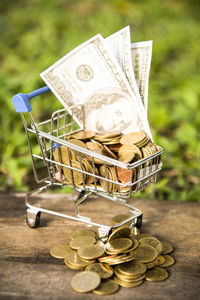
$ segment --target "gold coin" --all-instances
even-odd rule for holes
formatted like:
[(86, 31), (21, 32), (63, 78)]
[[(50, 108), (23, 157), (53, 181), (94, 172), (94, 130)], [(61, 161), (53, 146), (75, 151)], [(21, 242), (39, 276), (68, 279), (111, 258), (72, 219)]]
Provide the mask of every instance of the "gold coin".
[(138, 245), (140, 246), (133, 251), (133, 252), (135, 255), (137, 260), (141, 262), (146, 263), (150, 262), (157, 258), (158, 254), (158, 251), (154, 248), (151, 246), (145, 244), (143, 245)]
[(63, 259), (66, 257), (72, 256), (76, 254), (76, 251), (72, 250), (68, 245), (64, 244), (65, 245), (60, 245), (54, 246), (54, 247), (50, 249), (50, 255), (56, 258)]
[[(93, 169), (89, 162), (89, 160), (88, 162), (85, 158), (84, 160), (83, 158), (82, 163), (83, 164), (86, 171), (87, 172), (91, 174), (92, 175), (93, 173)], [(88, 184), (89, 184), (93, 183), (94, 179), (94, 176), (87, 175), (86, 174), (87, 178), (87, 179), (85, 183)], [(96, 171), (95, 169), (95, 173), (96, 175)]]
[(113, 261), (108, 261), (106, 262), (110, 265), (116, 265), (121, 264), (127, 262), (129, 262), (135, 259), (135, 255), (133, 254), (127, 254), (129, 255), (125, 255), (125, 257), (122, 257), (123, 255), (117, 257), (113, 259), (111, 260)]
[[(120, 266), (123, 264), (116, 266), (114, 270), (114, 272), (119, 278), (123, 280), (124, 279), (136, 280), (142, 276), (144, 275), (144, 273), (138, 274), (134, 275), (136, 274), (134, 274), (129, 273), (131, 274), (125, 274), (120, 271)], [(132, 260), (131, 264), (133, 262)], [(128, 266), (128, 263), (127, 264)]]
[(147, 144), (149, 141), (150, 140), (148, 136), (145, 136), (147, 137), (140, 142), (136, 143), (136, 145), (140, 148), (144, 147), (146, 144), (147, 146)]
[(126, 275), (137, 276), (135, 275), (140, 275), (146, 272), (146, 265), (144, 263), (134, 260), (129, 263), (126, 263), (122, 264), (119, 266), (117, 268), (118, 271)]
[(67, 139), (72, 139), (70, 138), (81, 140), (85, 140), (90, 139), (94, 137), (95, 133), (90, 131), (80, 131), (73, 133), (67, 136)]
[(151, 262), (147, 263), (146, 264), (147, 269), (150, 269), (156, 266), (158, 266), (158, 258), (157, 258)]
[[(111, 172), (108, 166), (106, 167), (103, 165), (102, 165), (99, 170), (100, 174), (101, 177), (106, 178), (111, 180)], [(100, 183), (104, 190), (108, 192), (108, 193), (112, 191), (113, 183), (108, 181), (105, 180), (107, 179), (100, 179)]]
[(145, 274), (143, 274), (135, 276), (125, 275), (115, 268), (115, 271), (114, 271), (117, 277), (124, 281), (131, 282), (136, 282), (141, 280), (145, 278)]
[(84, 260), (79, 257), (77, 253), (72, 257), (67, 258), (66, 257), (64, 261), (66, 264), (66, 262), (74, 266), (81, 267), (85, 267), (96, 261), (94, 260)]
[(155, 150), (155, 152), (159, 151), (159, 147), (154, 143), (151, 143)]
[(118, 157), (105, 145), (103, 146), (105, 151), (107, 151), (110, 156), (115, 159), (118, 159)]
[[(149, 153), (147, 152), (145, 148), (143, 148), (141, 149), (143, 156), (143, 158), (149, 157)], [(148, 164), (150, 163), (148, 162), (147, 162)]]
[(131, 240), (127, 238), (118, 238), (120, 239), (116, 239), (109, 241), (106, 245), (106, 249), (110, 250), (108, 251), (110, 252), (119, 253), (123, 251), (125, 251), (131, 247), (133, 243), (132, 240)]
[[(103, 156), (111, 157), (110, 154), (103, 149), (101, 149), (97, 148), (99, 149), (95, 149), (92, 151)], [(104, 161), (98, 158), (95, 158), (94, 156), (94, 162), (99, 165), (101, 165), (105, 162)], [(87, 157), (91, 160), (93, 159), (91, 158)]]
[[(58, 147), (54, 150), (53, 155), (54, 155), (54, 159), (57, 163), (58, 162), (62, 163), (62, 157), (60, 147)], [(62, 168), (62, 167), (56, 164), (56, 166), (57, 170), (61, 172)]]
[(108, 279), (103, 281), (102, 281), (98, 288), (94, 290), (93, 291), (94, 294), (103, 295), (110, 295), (114, 293), (119, 289), (119, 285), (114, 281), (110, 279)]
[(175, 260), (172, 256), (168, 255), (163, 255), (163, 256), (165, 260), (166, 261), (162, 264), (160, 264), (160, 267), (167, 267), (172, 266), (175, 262)]
[(85, 268), (85, 266), (79, 266), (73, 265), (68, 261), (65, 260), (65, 264), (69, 269), (74, 270), (84, 270)]
[(93, 138), (98, 139), (100, 139), (98, 138), (103, 139), (113, 138), (116, 137), (121, 136), (121, 133), (119, 132), (114, 132), (110, 133), (100, 133), (94, 136), (96, 137)]
[(119, 214), (121, 215), (117, 215), (112, 218), (112, 221), (114, 225), (118, 225), (116, 224), (120, 223), (125, 220), (129, 218), (131, 216), (129, 215)]
[(64, 146), (60, 146), (60, 148), (62, 160), (63, 163), (68, 165), (69, 164), (69, 160), (74, 159), (75, 159), (75, 155), (74, 154), (69, 148)]
[(143, 282), (143, 280), (142, 280), (135, 282), (127, 282), (120, 279), (116, 276), (114, 276), (113, 280), (114, 278), (114, 282), (115, 281), (121, 286), (127, 288), (136, 287), (142, 284)]
[(123, 155), (120, 156), (118, 160), (121, 162), (126, 163), (131, 163), (131, 162), (134, 158), (135, 157), (135, 153), (130, 151), (128, 151), (125, 153), (124, 151)]
[(168, 273), (165, 269), (159, 267), (155, 267), (151, 269), (146, 272), (145, 276), (146, 280), (151, 281), (162, 281), (168, 278), (169, 274)]
[(105, 142), (104, 141), (104, 145), (114, 145), (119, 143), (120, 142), (120, 138), (112, 140)]
[(97, 245), (93, 245), (91, 246), (80, 248), (78, 250), (78, 254), (81, 258), (88, 259), (94, 259), (100, 257), (104, 254), (104, 248), (101, 246)]
[(84, 229), (79, 229), (72, 231), (69, 235), (69, 236), (71, 239), (75, 239), (81, 237), (94, 237), (96, 236), (94, 232), (90, 230)]
[[(113, 167), (109, 167), (111, 178), (110, 179), (116, 182), (118, 182), (117, 177), (117, 173), (116, 175), (115, 168)], [(116, 192), (118, 188), (118, 185), (114, 183), (112, 185), (112, 192)]]
[(96, 149), (102, 149), (105, 147), (99, 143), (94, 141), (95, 142), (88, 142), (86, 143), (87, 149), (92, 150), (90, 151), (94, 151)]
[(150, 156), (151, 155), (154, 153), (154, 152), (152, 148), (150, 146), (146, 145), (145, 148), (148, 152)]
[(161, 265), (165, 263), (165, 259), (163, 255), (160, 255), (157, 257), (157, 261), (156, 266), (157, 266)]
[(116, 255), (109, 255), (106, 257), (102, 257), (98, 259), (100, 262), (104, 262), (108, 264), (112, 263), (113, 265), (116, 260), (117, 262), (123, 258), (127, 258), (127, 255), (126, 254), (122, 254), (118, 255), (114, 254)]
[[(67, 141), (81, 148), (86, 149), (87, 149), (87, 148), (84, 142), (81, 141), (77, 139), (71, 139), (67, 140)], [(71, 149), (72, 152), (77, 155), (78, 154), (80, 154), (80, 156), (84, 156), (84, 154), (78, 151)]]
[(119, 150), (118, 155), (121, 156), (126, 153), (129, 152), (134, 152), (136, 156), (140, 159), (142, 159), (142, 154), (140, 149), (135, 145), (122, 145), (120, 149)]
[(112, 260), (112, 259), (117, 257), (117, 254), (112, 254), (114, 255), (110, 255), (99, 257), (98, 260), (103, 263), (104, 261), (106, 264), (107, 261)]
[(144, 132), (133, 132), (128, 134), (127, 134), (121, 137), (123, 138), (120, 139), (120, 143), (123, 144), (128, 144), (128, 145), (132, 144), (136, 144), (142, 141), (146, 138), (146, 133)]
[(154, 237), (145, 237), (141, 239), (140, 240), (140, 244), (142, 245), (144, 244), (149, 245), (153, 247), (157, 250), (160, 255), (161, 251), (162, 253), (163, 247), (160, 241)]
[(129, 193), (131, 188), (132, 187), (124, 187), (120, 186), (120, 193), (124, 195)]
[(108, 238), (108, 242), (115, 239), (124, 238), (129, 238), (131, 234), (131, 230), (130, 227), (120, 227), (116, 229), (110, 234), (110, 236)]
[(125, 251), (122, 252), (125, 253), (131, 252), (136, 249), (139, 245), (139, 243), (136, 239), (132, 239), (132, 242), (133, 244), (131, 248)]
[(160, 242), (162, 243), (163, 247), (162, 255), (163, 254), (168, 254), (172, 252), (173, 251), (173, 247), (167, 242), (165, 241)]
[(139, 240), (145, 237), (155, 237), (153, 235), (147, 234), (135, 234), (137, 235), (132, 235), (132, 238)]
[[(90, 271), (97, 272), (100, 276), (102, 279), (106, 279), (110, 278), (113, 274), (113, 270), (112, 267), (107, 264), (99, 263), (93, 263), (86, 267), (86, 271)], [(107, 266), (104, 266), (105, 265)]]
[[(72, 183), (72, 177), (73, 175), (74, 184), (77, 185), (81, 184), (86, 180), (87, 176), (86, 174), (80, 173), (82, 172), (80, 164), (81, 163), (75, 160), (71, 160), (71, 167), (75, 168), (79, 170), (81, 171), (79, 171), (73, 170), (69, 168), (65, 167), (63, 168), (64, 174), (66, 178), (69, 183)], [(85, 170), (84, 165), (82, 165), (82, 168), (84, 172)]]
[(121, 145), (120, 143), (117, 144), (109, 145), (109, 148), (110, 150), (118, 153), (119, 149), (120, 149)]
[(87, 271), (82, 271), (84, 272), (80, 272), (73, 277), (71, 281), (71, 285), (74, 290), (80, 293), (86, 293), (91, 291), (97, 288), (100, 284), (101, 280), (99, 274), (95, 272)]
[(73, 249), (80, 249), (78, 248), (82, 247), (94, 244), (96, 243), (96, 239), (95, 238), (91, 236), (92, 237), (81, 237), (71, 240), (69, 246)]

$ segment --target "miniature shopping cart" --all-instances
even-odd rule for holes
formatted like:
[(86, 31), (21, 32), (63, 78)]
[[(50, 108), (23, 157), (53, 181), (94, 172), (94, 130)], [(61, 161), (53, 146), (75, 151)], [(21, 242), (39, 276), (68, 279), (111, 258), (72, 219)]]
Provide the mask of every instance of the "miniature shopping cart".
[[(128, 204), (126, 200), (145, 187), (156, 181), (156, 177), (161, 168), (161, 160), (162, 148), (158, 146), (158, 151), (147, 157), (133, 163), (124, 163), (117, 160), (94, 152), (71, 143), (66, 139), (67, 135), (77, 132), (84, 129), (84, 124), (81, 128), (74, 120), (74, 116), (82, 114), (82, 118), (84, 121), (84, 105), (79, 105), (72, 107), (70, 113), (64, 108), (53, 112), (49, 119), (36, 123), (31, 112), (32, 110), (29, 100), (33, 98), (49, 91), (48, 85), (28, 94), (16, 94), (13, 98), (13, 102), (16, 112), (20, 113), (25, 131), (31, 156), (34, 176), (39, 188), (26, 194), (25, 202), (27, 207), (27, 223), (29, 227), (34, 228), (39, 226), (41, 212), (82, 222), (98, 227), (99, 237), (106, 237), (113, 229), (128, 223), (137, 228), (140, 228), (142, 224), (142, 212), (136, 208)], [(101, 196), (127, 208), (130, 214), (130, 217), (114, 226), (110, 226), (94, 222), (89, 218), (81, 215), (79, 208), (81, 203), (94, 194)], [(39, 193), (57, 186), (63, 186), (65, 185), (73, 187), (75, 196), (74, 200), (76, 216), (73, 216), (61, 213), (31, 204), (30, 198)], [(116, 180), (111, 180), (105, 170), (105, 176), (97, 174), (95, 170), (95, 159), (100, 159), (106, 170), (108, 166), (112, 166), (116, 174)], [(62, 146), (66, 147), (69, 161), (66, 165), (61, 159), (56, 161), (54, 157), (55, 148)], [(131, 180), (127, 183), (123, 183), (118, 180), (117, 171), (117, 167), (132, 171)], [(56, 179), (56, 174), (63, 168), (70, 169), (71, 183), (67, 183), (62, 177), (60, 183)], [(80, 168), (73, 167), (71, 160), (71, 151), (75, 151), (80, 163)], [(89, 156), (91, 160), (91, 170), (83, 170), (81, 160)], [(47, 172), (46, 176), (40, 178), (41, 175), (37, 167), (38, 160), (44, 166)], [(74, 179), (74, 171), (79, 172), (83, 177), (83, 183), (79, 186)], [(93, 184), (87, 185), (86, 176), (93, 176), (94, 180)], [(33, 144), (33, 136), (37, 140), (39, 151), (35, 152), (35, 146)], [(111, 182), (117, 186), (117, 190), (113, 191), (108, 187)], [(104, 189), (99, 184), (100, 180), (105, 182)], [(133, 176), (136, 172), (137, 177)]]

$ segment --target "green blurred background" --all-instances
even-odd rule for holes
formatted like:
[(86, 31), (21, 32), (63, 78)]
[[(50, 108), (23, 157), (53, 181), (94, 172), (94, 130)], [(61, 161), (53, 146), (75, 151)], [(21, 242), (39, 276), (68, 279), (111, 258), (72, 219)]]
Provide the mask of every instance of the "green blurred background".
[[(25, 191), (31, 188), (32, 172), (31, 162), (20, 116), (15, 113), (11, 100), (13, 95), (20, 92), (27, 93), (44, 85), (39, 75), (44, 70), (72, 49), (97, 33), (101, 33), (105, 37), (130, 24), (132, 42), (147, 40), (154, 40), (153, 53), (149, 86), (149, 121), (155, 141), (164, 148), (165, 152), (163, 156), (163, 169), (159, 177), (158, 183), (151, 186), (144, 192), (137, 196), (142, 197), (170, 200), (191, 201), (200, 201), (200, 184), (199, 180), (200, 168), (200, 106), (199, 102), (200, 90), (200, 24), (199, 20), (200, 2), (195, 0), (162, 0), (147, 0), (141, 1), (115, 0), (19, 0), (15, 1), (0, 0), (0, 37), (1, 41), (0, 52), (1, 63), (0, 74), (0, 113), (1, 121), (0, 144), (0, 180), (1, 190)], [(34, 110), (41, 119), (50, 110), (54, 110), (58, 107), (54, 96), (48, 94), (48, 103), (39, 99), (34, 101)]]

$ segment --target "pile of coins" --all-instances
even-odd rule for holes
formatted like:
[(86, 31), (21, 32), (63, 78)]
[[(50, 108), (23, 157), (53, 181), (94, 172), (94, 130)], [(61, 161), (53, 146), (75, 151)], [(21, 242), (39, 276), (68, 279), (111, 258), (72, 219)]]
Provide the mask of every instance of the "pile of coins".
[[(118, 188), (121, 193), (129, 191), (126, 187), (117, 183), (121, 183), (128, 186), (131, 183), (135, 182), (138, 178), (138, 168), (129, 169), (118, 167), (115, 168), (112, 164), (107, 163), (105, 168), (104, 161), (99, 158), (94, 158), (89, 155), (85, 155), (82, 153), (68, 148), (64, 146), (58, 146), (54, 152), (54, 159), (56, 161), (81, 171), (72, 170), (69, 168), (57, 165), (58, 172), (55, 177), (59, 181), (64, 181), (64, 183), (69, 184), (93, 186), (94, 185), (99, 186), (108, 192), (117, 192)], [(84, 149), (90, 150), (98, 154), (130, 164), (147, 157), (159, 151), (158, 146), (152, 142), (145, 132), (134, 132), (124, 135), (118, 132), (110, 134), (96, 134), (92, 132), (80, 131), (67, 136), (67, 141)], [(114, 181), (117, 184), (101, 179), (99, 180), (95, 175)], [(156, 158), (151, 161), (146, 162), (146, 166), (156, 163)], [(84, 171), (90, 174), (82, 173)]]
[[(167, 254), (172, 252), (173, 248), (168, 242), (159, 240), (152, 235), (136, 233), (131, 226), (125, 225), (112, 231), (105, 244), (95, 236), (97, 235), (91, 230), (81, 229), (71, 232), (69, 245), (66, 244), (55, 246), (50, 250), (50, 254), (55, 258), (64, 259), (64, 263), (69, 269), (82, 271), (73, 276), (71, 283), (72, 288), (77, 292), (82, 293), (92, 292), (101, 295), (108, 295), (116, 292), (120, 286), (126, 288), (137, 287), (146, 281), (157, 282), (162, 281), (168, 278), (169, 274), (165, 268), (173, 265), (175, 261), (173, 257)], [(118, 215), (113, 218), (114, 224), (129, 217), (125, 215)]]

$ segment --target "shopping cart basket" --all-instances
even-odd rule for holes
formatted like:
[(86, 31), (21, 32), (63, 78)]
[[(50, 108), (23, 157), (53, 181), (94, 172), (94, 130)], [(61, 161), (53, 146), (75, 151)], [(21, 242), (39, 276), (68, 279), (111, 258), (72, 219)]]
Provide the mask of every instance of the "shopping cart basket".
[[(132, 194), (136, 193), (152, 183), (156, 181), (157, 174), (161, 168), (161, 160), (162, 148), (158, 146), (158, 151), (147, 157), (133, 163), (124, 163), (104, 155), (99, 154), (71, 143), (66, 139), (67, 135), (77, 132), (84, 129), (84, 122), (82, 128), (76, 124), (73, 117), (82, 114), (82, 119), (84, 120), (84, 105), (79, 105), (72, 107), (70, 115), (65, 108), (53, 112), (50, 118), (39, 123), (36, 123), (31, 112), (32, 110), (29, 100), (33, 98), (49, 91), (48, 85), (28, 94), (17, 93), (13, 98), (13, 102), (16, 112), (20, 113), (25, 131), (31, 156), (34, 175), (36, 182), (40, 185), (37, 189), (27, 193), (25, 198), (25, 202), (27, 207), (27, 223), (31, 228), (35, 228), (39, 226), (40, 216), (41, 212), (82, 222), (98, 227), (99, 237), (105, 237), (115, 228), (128, 223), (135, 227), (140, 228), (142, 224), (142, 212), (138, 209), (128, 204), (125, 198), (130, 198)], [(102, 196), (116, 203), (125, 207), (129, 210), (130, 217), (114, 226), (110, 226), (94, 222), (91, 219), (80, 214), (79, 208), (81, 203), (94, 194)], [(75, 205), (76, 217), (61, 213), (31, 204), (30, 198), (39, 193), (56, 186), (62, 186), (65, 185), (73, 187), (75, 194), (74, 201)], [(131, 180), (127, 183), (119, 182), (116, 168), (122, 168), (131, 172)], [(60, 151), (58, 151), (58, 159), (54, 160), (54, 153), (55, 149), (61, 149), (61, 147), (65, 147), (67, 153), (68, 161), (64, 163), (60, 156)], [(105, 177), (96, 172), (95, 159), (100, 160), (105, 168)], [(47, 175), (41, 178), (36, 163), (38, 160), (46, 167)], [(40, 151), (40, 153), (34, 153), (34, 148), (32, 144), (32, 136), (37, 139)], [(82, 162), (89, 156), (90, 160), (91, 169), (84, 169)], [(116, 175), (114, 180), (109, 178), (107, 170), (111, 165)], [(69, 172), (71, 181), (66, 181), (62, 173), (63, 168), (67, 168)], [(74, 150), (78, 159), (79, 165), (73, 165), (71, 155)], [(74, 174), (81, 174), (82, 178), (81, 184), (74, 181)], [(88, 184), (86, 178), (93, 178), (92, 183)], [(60, 181), (56, 181), (56, 174), (60, 173)], [(114, 192), (110, 187), (111, 183), (115, 185)], [(99, 184), (100, 181), (105, 183), (103, 186)]]

